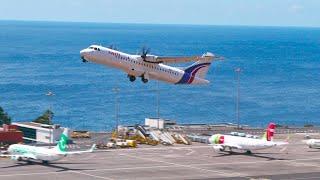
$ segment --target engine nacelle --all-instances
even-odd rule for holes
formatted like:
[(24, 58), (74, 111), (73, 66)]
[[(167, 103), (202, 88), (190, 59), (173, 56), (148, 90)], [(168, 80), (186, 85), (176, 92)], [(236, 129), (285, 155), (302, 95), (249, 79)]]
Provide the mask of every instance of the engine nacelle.
[(224, 147), (223, 147), (219, 145), (214, 145), (213, 148), (215, 152), (220, 152), (224, 151)]
[(145, 59), (146, 62), (154, 63), (158, 63), (157, 58), (158, 56), (151, 55), (147, 55)]
[(23, 159), (19, 156), (11, 156), (11, 160), (17, 161), (21, 161)]

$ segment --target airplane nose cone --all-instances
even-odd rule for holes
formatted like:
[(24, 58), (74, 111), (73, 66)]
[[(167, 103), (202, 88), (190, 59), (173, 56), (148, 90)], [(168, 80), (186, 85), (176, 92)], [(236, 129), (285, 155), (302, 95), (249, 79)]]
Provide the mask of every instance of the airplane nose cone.
[(308, 145), (312, 145), (312, 139), (311, 139), (307, 141), (306, 144)]
[(86, 54), (88, 52), (87, 49), (84, 49), (80, 51), (80, 55), (82, 55), (82, 56)]
[(209, 144), (213, 144), (213, 136), (212, 136), (208, 138)]
[(80, 51), (80, 55), (82, 60), (82, 62), (88, 62), (85, 58), (85, 56), (87, 53), (86, 49)]

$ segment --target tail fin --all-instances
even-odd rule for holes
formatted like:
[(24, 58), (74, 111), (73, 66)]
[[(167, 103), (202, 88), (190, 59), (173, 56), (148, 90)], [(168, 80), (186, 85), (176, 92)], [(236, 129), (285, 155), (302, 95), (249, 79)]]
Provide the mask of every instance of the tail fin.
[(208, 53), (203, 54), (200, 60), (195, 62), (195, 63), (185, 68), (184, 71), (190, 75), (194, 77), (198, 77), (204, 79), (205, 79), (205, 77), (211, 64), (211, 62), (214, 56), (212, 53), (206, 52)]
[(55, 148), (60, 151), (63, 152), (65, 152), (67, 147), (66, 146), (67, 143), (69, 138), (68, 135), (68, 128), (64, 128), (64, 130), (60, 137), (60, 139), (58, 143)]
[(272, 141), (273, 139), (274, 134), (276, 125), (274, 124), (276, 123), (269, 123), (268, 127), (265, 133), (264, 134), (263, 139), (264, 139), (268, 141)]

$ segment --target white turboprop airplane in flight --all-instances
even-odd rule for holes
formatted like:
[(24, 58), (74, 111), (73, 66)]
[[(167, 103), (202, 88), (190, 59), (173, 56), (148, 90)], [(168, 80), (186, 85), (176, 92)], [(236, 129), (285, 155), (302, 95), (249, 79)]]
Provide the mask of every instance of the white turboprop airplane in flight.
[(234, 150), (239, 150), (246, 151), (250, 155), (252, 150), (257, 150), (270, 148), (275, 146), (279, 146), (288, 144), (288, 142), (277, 142), (273, 141), (273, 138), (275, 130), (275, 125), (274, 123), (270, 123), (262, 139), (257, 139), (253, 138), (236, 136), (230, 135), (225, 135), (217, 134), (213, 135), (209, 138), (210, 146), (211, 144), (216, 152), (221, 152), (226, 151), (231, 152)]
[[(149, 50), (145, 48), (142, 49), (141, 55), (133, 55), (124, 53), (113, 49), (100, 46), (96, 45), (92, 45), (87, 48), (80, 51), (81, 57), (84, 63), (90, 61), (92, 62), (109, 66), (120, 69), (126, 72), (130, 81), (132, 82), (136, 80), (136, 77), (141, 77), (142, 82), (147, 83), (149, 79), (154, 79), (170, 83), (177, 84), (207, 84), (210, 82), (205, 79), (206, 74), (213, 59), (222, 59), (219, 57), (215, 56), (211, 53), (206, 53), (201, 56), (181, 57), (162, 57), (148, 54)], [(192, 61), (196, 61), (195, 63), (187, 67), (183, 68), (173, 67), (165, 64), (172, 63), (190, 62)]]
[(1, 154), (0, 157), (11, 157), (12, 160), (19, 161), (23, 161), (38, 160), (42, 161), (43, 164), (47, 164), (52, 161), (56, 161), (61, 159), (67, 156), (68, 155), (75, 154), (88, 153), (93, 152), (93, 151), (95, 147), (95, 143), (91, 148), (91, 149), (84, 151), (76, 151), (66, 152), (66, 144), (68, 140), (68, 130), (69, 129), (65, 128), (58, 143), (55, 147), (50, 149), (45, 147), (39, 147), (27, 145), (20, 144), (16, 144), (10, 145), (7, 152), (10, 154), (6, 155), (8, 154)]

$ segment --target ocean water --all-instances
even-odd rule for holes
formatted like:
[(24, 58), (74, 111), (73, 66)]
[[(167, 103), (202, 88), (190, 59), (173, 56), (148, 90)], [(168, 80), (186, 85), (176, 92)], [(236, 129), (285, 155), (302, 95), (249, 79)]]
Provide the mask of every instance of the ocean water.
[[(54, 122), (59, 124), (77, 129), (87, 129), (97, 131), (111, 130), (115, 125), (115, 97), (119, 97), (119, 118), (120, 124), (130, 124), (143, 123), (145, 117), (157, 117), (157, 94), (156, 90), (159, 85), (160, 101), (160, 117), (175, 120), (179, 123), (212, 123), (229, 122), (236, 123), (236, 76), (234, 69), (238, 67), (242, 69), (240, 77), (240, 123), (255, 126), (265, 126), (270, 120), (280, 124), (297, 125), (302, 125), (309, 123), (320, 125), (320, 28), (276, 27), (200, 26), (182, 25), (152, 25), (40, 22), (0, 21), (0, 104), (15, 121), (31, 121), (41, 114), (50, 107), (55, 113)], [(105, 46), (116, 45), (119, 50), (135, 54), (144, 46), (150, 47), (152, 54), (161, 55), (195, 55), (202, 54), (208, 51), (225, 57), (225, 61), (214, 62), (206, 78), (212, 82), (205, 86), (173, 85), (154, 81), (144, 84), (139, 79), (134, 83), (129, 82), (125, 73), (118, 70), (91, 63), (82, 64), (79, 54), (80, 50), (92, 44), (100, 44)], [(50, 90), (56, 95), (49, 97), (44, 95)], [(116, 87), (120, 88), (118, 95), (112, 89)], [(189, 64), (179, 64), (175, 66), (186, 66)]]

